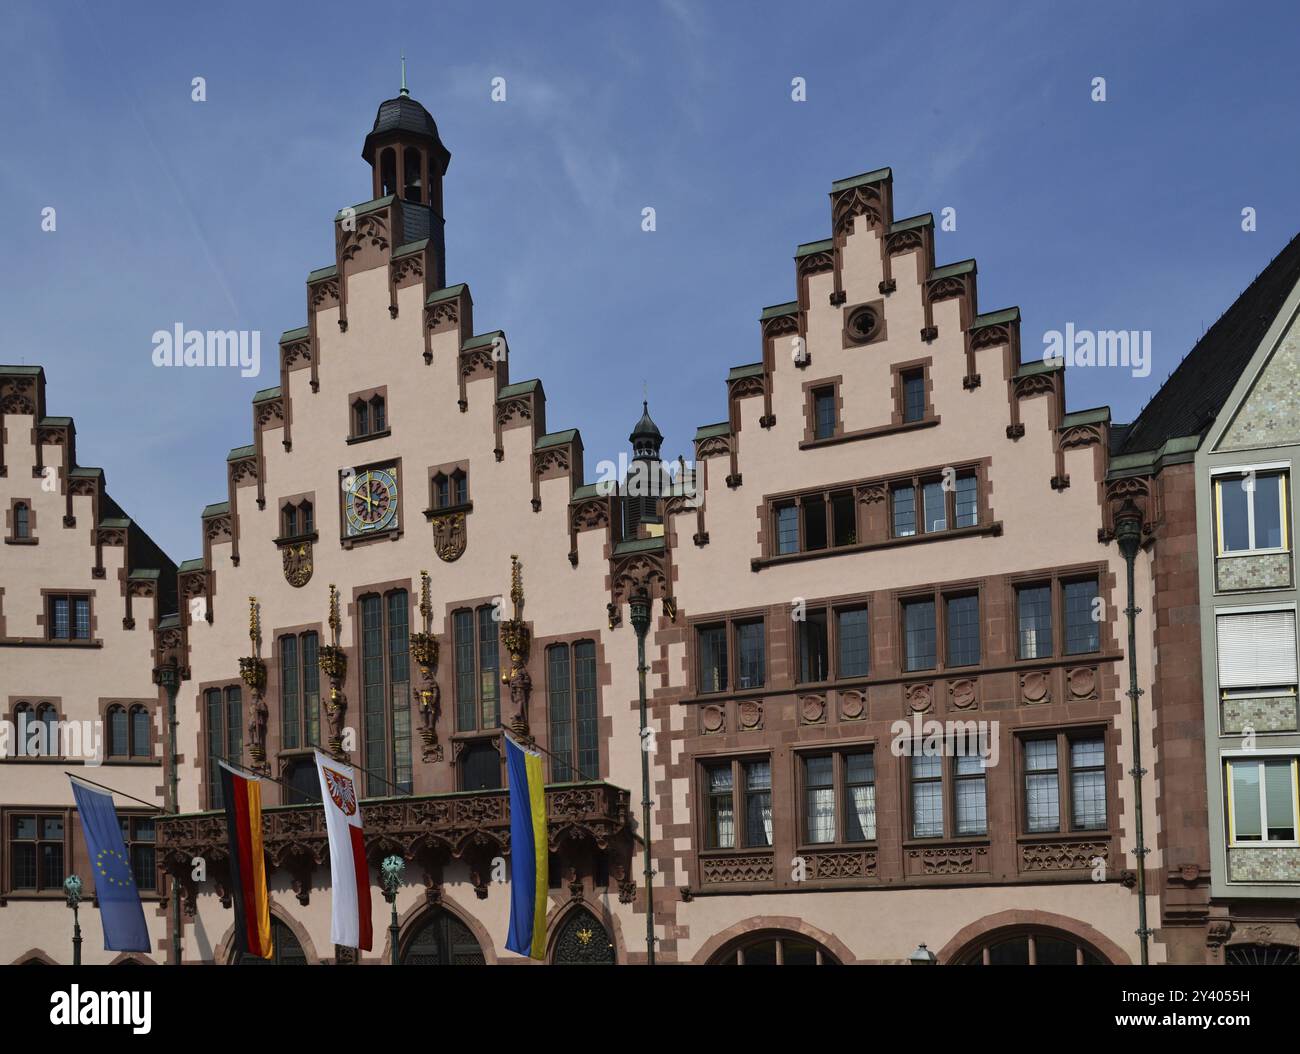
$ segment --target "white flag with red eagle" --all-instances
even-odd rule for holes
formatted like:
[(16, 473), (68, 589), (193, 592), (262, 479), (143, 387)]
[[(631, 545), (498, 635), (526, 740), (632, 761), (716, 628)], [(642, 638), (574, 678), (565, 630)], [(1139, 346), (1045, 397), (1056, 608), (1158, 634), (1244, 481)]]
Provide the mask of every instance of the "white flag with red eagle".
[(373, 944), (369, 867), (366, 859), (358, 789), (353, 768), (319, 752), (315, 755), (320, 779), (330, 853), (332, 881), (331, 939), (334, 944), (369, 951)]

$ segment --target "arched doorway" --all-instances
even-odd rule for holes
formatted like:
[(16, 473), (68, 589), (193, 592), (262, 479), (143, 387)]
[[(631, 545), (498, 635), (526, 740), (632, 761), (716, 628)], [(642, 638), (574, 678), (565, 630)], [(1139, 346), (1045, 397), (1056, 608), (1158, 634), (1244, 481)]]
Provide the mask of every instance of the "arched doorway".
[(232, 962), (242, 965), (307, 965), (307, 957), (303, 948), (297, 937), (286, 923), (277, 917), (271, 916), (271, 927), (273, 954), (270, 959), (252, 956), (240, 956), (238, 951), (233, 952)]
[(1300, 949), (1294, 946), (1273, 944), (1254, 943), (1230, 945), (1225, 949), (1225, 964), (1230, 965), (1300, 965)]
[(821, 944), (801, 934), (788, 931), (768, 931), (749, 934), (729, 944), (709, 961), (709, 965), (838, 965), (838, 960)]
[(1105, 965), (1108, 961), (1094, 949), (1069, 933), (1042, 928), (1018, 931), (1000, 931), (986, 935), (977, 943), (966, 948), (953, 960), (956, 965)]
[(408, 965), (485, 965), (485, 957), (479, 944), (468, 927), (451, 913), (444, 910), (437, 910), (430, 914), (408, 940), (401, 955), (401, 963)]
[(552, 954), (552, 963), (559, 965), (615, 965), (616, 957), (614, 943), (607, 929), (591, 911), (583, 906), (570, 912), (564, 919), (556, 936)]

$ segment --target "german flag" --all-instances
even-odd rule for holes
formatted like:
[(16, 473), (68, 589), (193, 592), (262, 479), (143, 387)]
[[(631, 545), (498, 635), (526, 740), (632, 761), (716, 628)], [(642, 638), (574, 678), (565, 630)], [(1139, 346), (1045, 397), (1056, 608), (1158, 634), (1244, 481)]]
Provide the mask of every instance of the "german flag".
[(261, 781), (239, 773), (219, 762), (228, 829), (232, 893), (234, 902), (236, 947), (240, 955), (269, 959), (273, 955), (261, 820)]

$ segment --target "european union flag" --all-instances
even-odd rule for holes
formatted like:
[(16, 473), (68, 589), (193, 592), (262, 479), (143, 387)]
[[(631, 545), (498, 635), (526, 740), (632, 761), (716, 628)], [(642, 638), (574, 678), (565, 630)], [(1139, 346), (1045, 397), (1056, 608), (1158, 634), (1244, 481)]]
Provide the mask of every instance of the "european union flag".
[(110, 794), (70, 777), (94, 879), (94, 886), (99, 905), (106, 950), (146, 952), (152, 950), (139, 892), (133, 877), (130, 858), (123, 841), (120, 824)]

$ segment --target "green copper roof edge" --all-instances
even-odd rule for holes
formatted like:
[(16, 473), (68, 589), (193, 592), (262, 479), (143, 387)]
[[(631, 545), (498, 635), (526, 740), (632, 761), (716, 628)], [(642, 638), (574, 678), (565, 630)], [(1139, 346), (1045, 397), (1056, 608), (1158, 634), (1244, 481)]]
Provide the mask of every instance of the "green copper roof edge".
[(429, 244), (429, 238), (424, 238), (398, 246), (391, 255), (395, 259), (410, 255), (420, 251)]
[(247, 445), (231, 449), (227, 456), (227, 462), (237, 460), (256, 454), (256, 449), (255, 445)]
[(35, 376), (44, 372), (43, 366), (15, 365), (0, 365), (0, 374), (30, 376)]
[(1110, 406), (1103, 406), (1068, 413), (1063, 416), (1061, 423), (1057, 431), (1082, 424), (1109, 422), (1110, 418)]
[(540, 379), (531, 379), (503, 386), (496, 397), (498, 401), (521, 394), (537, 390), (541, 387)]
[(1192, 460), (1201, 443), (1201, 436), (1184, 436), (1168, 438), (1158, 449), (1120, 454), (1110, 458), (1108, 478), (1118, 475), (1131, 474), (1163, 465), (1181, 463)]
[(664, 548), (666, 540), (662, 537), (622, 541), (615, 546), (614, 553), (619, 555), (632, 552), (650, 551)]
[(1064, 371), (1064, 360), (1049, 362), (1037, 359), (1026, 362), (1022, 362), (1014, 375), (1015, 379), (1040, 374)]
[(337, 276), (337, 264), (332, 264), (326, 267), (320, 268), (310, 271), (307, 280), (307, 284)]
[(97, 526), (104, 528), (129, 528), (132, 524), (131, 518), (126, 517), (104, 517), (99, 520)]
[(185, 560), (177, 567), (178, 573), (199, 570), (206, 570), (205, 559), (201, 557)]
[(732, 367), (729, 371), (727, 378), (728, 381), (747, 377), (758, 376), (762, 374), (764, 370), (763, 362), (760, 362)]
[(161, 573), (159, 569), (146, 568), (132, 569), (128, 575), (128, 579), (134, 579), (138, 580), (145, 579), (157, 579), (161, 577)]
[(310, 335), (310, 331), (308, 326), (297, 327), (297, 328), (284, 331), (279, 339), (279, 343), (283, 344), (302, 339)]
[(797, 246), (795, 257), (797, 259), (818, 252), (825, 251), (833, 247), (833, 239), (828, 238), (813, 242), (803, 243)]
[(277, 398), (281, 395), (281, 388), (277, 386), (271, 388), (263, 389), (255, 393), (252, 402), (255, 403), (271, 400)]
[(971, 323), (970, 329), (974, 329), (1009, 322), (1020, 322), (1020, 314), (1018, 306), (993, 312), (977, 314)]
[(797, 301), (791, 301), (786, 303), (764, 307), (760, 316), (760, 321), (765, 321), (772, 318), (786, 316), (797, 312), (799, 306)]
[(933, 213), (926, 213), (894, 221), (890, 227), (889, 233), (897, 233), (905, 230), (923, 227), (933, 227)]
[(832, 182), (831, 194), (850, 188), (871, 183), (892, 180), (892, 170), (889, 166)]
[(500, 337), (504, 339), (505, 335), (503, 330), (495, 330), (482, 334), (475, 335), (470, 337), (462, 343), (461, 350), (467, 350), (492, 344), (496, 337)]
[(64, 416), (48, 416), (41, 419), (39, 424), (44, 427), (64, 427), (73, 425), (73, 418)]
[[(354, 215), (363, 215), (382, 209), (397, 200), (395, 195), (386, 195), (386, 196), (358, 204), (351, 207)], [(346, 208), (338, 211), (335, 216), (336, 223), (348, 211)]]
[(570, 442), (579, 436), (579, 430), (574, 428), (545, 434), (539, 438), (535, 444), (535, 449), (548, 448)]
[(968, 259), (944, 265), (933, 269), (928, 276), (929, 280), (933, 280), (961, 274), (976, 272), (977, 268), (975, 259)]
[(695, 440), (705, 439), (723, 435), (728, 435), (731, 431), (731, 427), (729, 422), (726, 421), (713, 424), (699, 426), (695, 435)]
[(203, 518), (224, 514), (230, 512), (230, 504), (228, 500), (222, 502), (206, 505), (201, 514)]
[(460, 295), (460, 293), (468, 288), (464, 282), (441, 289), (431, 291), (426, 298), (426, 305), (443, 301)]
[(99, 467), (76, 466), (69, 471), (69, 475), (82, 478), (99, 477), (103, 476), (103, 469)]

